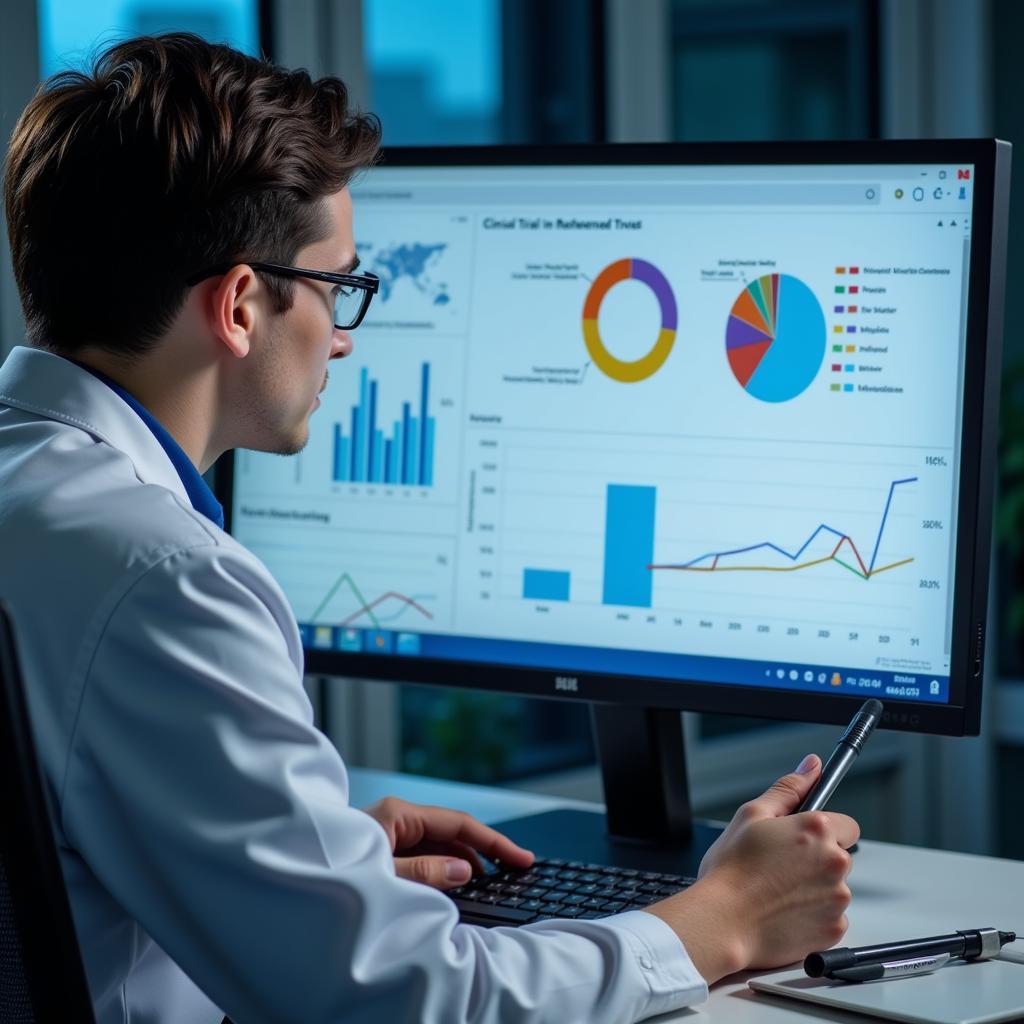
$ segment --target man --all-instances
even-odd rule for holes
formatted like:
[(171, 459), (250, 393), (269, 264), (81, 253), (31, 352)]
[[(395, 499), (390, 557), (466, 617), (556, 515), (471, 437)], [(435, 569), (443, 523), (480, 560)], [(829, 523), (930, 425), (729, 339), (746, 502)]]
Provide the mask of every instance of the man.
[(464, 882), (478, 851), (517, 867), (533, 855), (459, 812), (386, 801), (364, 812), (348, 806), (345, 766), (316, 728), (302, 686), (302, 652), (296, 624), (283, 595), (262, 565), (221, 529), (221, 511), (199, 475), (235, 446), (290, 454), (303, 448), (330, 360), (345, 356), (374, 281), (355, 270), (349, 178), (376, 156), (377, 122), (348, 114), (342, 83), (286, 71), (183, 34), (117, 44), (86, 74), (64, 73), (49, 81), (26, 109), (12, 137), (4, 189), (10, 241), (31, 344), (14, 351), (0, 372), (0, 590), (13, 608), (45, 776), (56, 810), (57, 839), (97, 1019), (108, 1022), (244, 1022), (433, 1021), (629, 1021), (703, 999), (708, 984), (735, 970), (788, 963), (844, 933), (850, 846), (858, 837), (856, 822), (836, 814), (791, 815), (821, 767), (814, 756), (741, 811), (704, 861), (697, 885), (648, 909), (597, 921), (549, 922), (517, 930), (463, 927), (441, 889)]

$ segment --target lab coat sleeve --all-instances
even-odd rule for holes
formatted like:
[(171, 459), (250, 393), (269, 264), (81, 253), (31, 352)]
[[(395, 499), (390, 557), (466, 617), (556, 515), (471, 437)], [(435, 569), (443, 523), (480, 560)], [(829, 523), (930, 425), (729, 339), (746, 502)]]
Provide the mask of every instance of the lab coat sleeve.
[(297, 631), (280, 591), (256, 559), (213, 541), (164, 557), (134, 579), (95, 633), (62, 789), (61, 812), (66, 835), (103, 884), (151, 936), (237, 1024), (372, 1022), (625, 1022), (696, 1002), (706, 997), (707, 987), (671, 929), (650, 914), (632, 913), (597, 922), (548, 923), (527, 928), (486, 930), (459, 924), (451, 901), (430, 888), (398, 878), (385, 832), (368, 814), (349, 806), (346, 772), (337, 751), (313, 725), (311, 709), (302, 686)]

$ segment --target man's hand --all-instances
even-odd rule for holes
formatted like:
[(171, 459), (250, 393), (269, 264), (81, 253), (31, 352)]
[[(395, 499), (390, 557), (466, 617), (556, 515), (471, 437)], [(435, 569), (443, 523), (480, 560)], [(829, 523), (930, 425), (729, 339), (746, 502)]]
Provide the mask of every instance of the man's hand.
[(859, 825), (846, 815), (820, 811), (792, 814), (820, 776), (820, 759), (810, 754), (795, 772), (781, 778), (761, 796), (740, 807), (727, 828), (704, 857), (697, 882), (686, 891), (644, 909), (666, 921), (683, 940), (692, 959), (709, 984), (730, 973), (744, 969), (779, 967), (801, 959), (810, 951), (832, 947), (847, 930), (845, 912), (852, 896), (845, 882), (852, 863), (847, 850), (859, 838)]
[(397, 798), (387, 797), (364, 809), (385, 829), (395, 856), (396, 872), (399, 876), (444, 890), (465, 884), (474, 873), (481, 874), (484, 869), (478, 853), (493, 861), (499, 860), (510, 868), (527, 868), (533, 863), (534, 855), (466, 813), (439, 807), (413, 804)]

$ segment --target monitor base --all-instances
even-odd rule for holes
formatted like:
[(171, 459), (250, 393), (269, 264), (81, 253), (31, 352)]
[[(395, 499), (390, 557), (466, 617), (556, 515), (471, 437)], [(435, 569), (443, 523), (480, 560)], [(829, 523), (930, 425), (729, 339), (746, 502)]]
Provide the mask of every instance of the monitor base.
[(539, 856), (685, 875), (695, 877), (704, 853), (721, 833), (721, 828), (706, 822), (694, 821), (690, 838), (664, 843), (650, 843), (615, 838), (609, 835), (607, 819), (604, 813), (577, 809), (563, 809), (508, 820), (491, 826)]

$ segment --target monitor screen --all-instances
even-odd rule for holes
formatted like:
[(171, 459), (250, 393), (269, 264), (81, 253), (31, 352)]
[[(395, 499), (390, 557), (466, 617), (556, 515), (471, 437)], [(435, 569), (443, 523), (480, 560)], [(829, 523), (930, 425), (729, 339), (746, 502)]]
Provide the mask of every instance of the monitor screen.
[(987, 566), (991, 481), (982, 426), (986, 377), (999, 346), (989, 340), (994, 144), (883, 144), (792, 147), (606, 147), (591, 150), (395, 151), (353, 184), (354, 232), (362, 268), (380, 276), (380, 287), (346, 361), (334, 363), (305, 448), (297, 457), (236, 452), (229, 506), (232, 533), (267, 564), (294, 608), (311, 666), (330, 673), (458, 683), (558, 695), (838, 721), (848, 716), (849, 698), (880, 697), (906, 726), (964, 732), (976, 688)]

